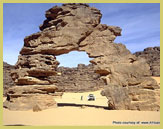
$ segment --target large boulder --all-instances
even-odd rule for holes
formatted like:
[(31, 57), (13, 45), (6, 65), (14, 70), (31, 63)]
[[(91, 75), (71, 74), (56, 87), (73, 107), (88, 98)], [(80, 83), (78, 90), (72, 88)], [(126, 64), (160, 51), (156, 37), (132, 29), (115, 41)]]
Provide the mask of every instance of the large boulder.
[[(40, 111), (45, 109), (57, 107), (57, 104), (54, 99), (54, 96), (60, 92), (60, 93), (64, 91), (62, 89), (58, 89), (56, 86), (52, 85), (29, 85), (27, 86), (14, 86), (8, 89), (7, 96), (7, 98), (3, 104), (3, 108), (4, 107), (10, 110), (34, 110), (35, 112), (35, 108), (40, 109)], [(60, 95), (62, 95), (61, 93)]]
[(54, 99), (53, 96), (40, 94), (29, 94), (25, 95), (8, 95), (8, 99), (3, 103), (3, 107), (9, 109), (9, 110), (18, 111), (16, 110), (20, 111), (31, 110), (35, 110), (36, 105), (38, 108), (39, 106), (40, 111), (43, 110), (50, 108), (54, 108), (57, 107), (57, 104)]
[(110, 85), (109, 87), (101, 92), (101, 95), (106, 96), (108, 100), (108, 105), (109, 109), (120, 110), (127, 110), (131, 109), (130, 107), (131, 103), (131, 99), (129, 97), (129, 92), (127, 88), (125, 87), (118, 86), (114, 85)]
[(154, 79), (153, 79), (146, 77), (144, 80), (144, 77), (142, 81), (141, 77), (139, 82), (133, 81), (131, 81), (129, 86), (127, 87), (123, 87), (115, 85), (110, 85), (105, 89), (101, 92), (102, 97), (103, 96), (106, 96), (108, 99), (108, 105), (109, 109), (120, 110), (130, 110), (149, 111), (159, 111), (160, 109), (160, 88)]

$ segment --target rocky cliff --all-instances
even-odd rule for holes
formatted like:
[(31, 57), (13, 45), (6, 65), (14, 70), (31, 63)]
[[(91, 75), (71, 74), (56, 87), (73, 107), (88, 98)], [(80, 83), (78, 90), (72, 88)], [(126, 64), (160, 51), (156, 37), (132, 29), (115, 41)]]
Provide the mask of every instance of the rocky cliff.
[(133, 54), (136, 55), (138, 57), (140, 57), (146, 59), (146, 60), (150, 67), (152, 77), (153, 76), (160, 76), (160, 47), (149, 47), (145, 49), (144, 50), (144, 51), (137, 52)]
[[(90, 7), (86, 4), (64, 4), (61, 6), (55, 6), (46, 11), (45, 17), (47, 17), (41, 26), (40, 24), (40, 32), (33, 34), (24, 38), (24, 45), (20, 52), (16, 66), (16, 70), (12, 73), (12, 77), (16, 85), (22, 86), (27, 85), (40, 85), (38, 86), (54, 85), (54, 81), (50, 81), (49, 77), (57, 75), (57, 68), (59, 63), (56, 59), (57, 55), (65, 54), (71, 51), (85, 51), (89, 57), (94, 59), (90, 61), (95, 67), (94, 72), (99, 74), (100, 78), (105, 82), (108, 88), (104, 90), (102, 94), (106, 96), (108, 100), (109, 105), (113, 105), (114, 109), (120, 110), (120, 109), (124, 110), (128, 109), (139, 110), (159, 110), (159, 105), (156, 101), (155, 96), (155, 90), (159, 89), (159, 87), (156, 82), (156, 81), (149, 77), (150, 73), (150, 68), (144, 59), (138, 58), (130, 53), (123, 44), (119, 43), (114, 43), (115, 38), (121, 35), (121, 28), (116, 26), (110, 26), (103, 24), (99, 24), (102, 16), (101, 11), (93, 7)], [(147, 95), (153, 93), (151, 97), (143, 97)], [(138, 95), (138, 99), (133, 99)], [(132, 100), (137, 101), (133, 103)], [(123, 98), (121, 102), (121, 98)]]
[(11, 77), (11, 71), (15, 69), (14, 66), (10, 65), (5, 62), (3, 62), (3, 94), (6, 95), (6, 92), (8, 88), (14, 85), (14, 82)]
[(49, 79), (52, 82), (57, 86), (59, 87), (63, 87), (65, 90), (65, 92), (80, 92), (93, 91), (101, 89), (105, 87), (106, 86), (105, 82), (101, 79), (100, 80), (100, 75), (94, 72), (94, 65), (90, 64), (86, 66), (87, 65), (82, 64), (78, 64), (78, 67), (72, 68), (62, 67), (58, 67), (57, 69), (58, 75), (54, 76), (50, 76)]

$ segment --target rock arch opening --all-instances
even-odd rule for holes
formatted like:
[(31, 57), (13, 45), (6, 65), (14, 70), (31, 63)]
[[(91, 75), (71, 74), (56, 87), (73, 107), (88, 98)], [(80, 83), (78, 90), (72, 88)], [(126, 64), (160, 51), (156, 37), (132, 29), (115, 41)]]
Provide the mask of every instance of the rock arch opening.
[[(51, 79), (52, 83), (59, 87), (62, 87), (65, 91), (70, 92), (83, 92), (94, 91), (103, 88), (107, 84), (99, 77), (101, 77), (100, 74), (96, 73), (95, 70), (95, 65), (89, 62), (95, 58), (89, 58), (88, 54), (86, 52), (82, 51), (70, 51), (69, 53), (60, 55), (61, 56), (56, 56), (56, 60), (60, 63), (56, 69), (57, 75), (53, 76), (50, 76), (49, 79), (50, 81)], [(53, 81), (54, 80), (56, 81)]]
[[(51, 76), (51, 80), (55, 80), (54, 84), (59, 87), (64, 87), (62, 88), (66, 91), (65, 92), (60, 100), (60, 98), (55, 98), (56, 101), (59, 107), (65, 106), (82, 107), (80, 108), (86, 107), (90, 107), (108, 109), (107, 106), (107, 98), (103, 96), (100, 93), (102, 88), (103, 90), (106, 85), (105, 81), (101, 79), (101, 75), (96, 73), (95, 70), (95, 64), (93, 64), (89, 61), (94, 59), (95, 58), (90, 58), (88, 54), (84, 51), (70, 51), (69, 53), (56, 56), (56, 60), (60, 63), (57, 68), (57, 75), (52, 77)], [(88, 98), (91, 93), (94, 96), (95, 100), (90, 102)]]
[(86, 52), (76, 51), (72, 51), (66, 54), (61, 54), (63, 55), (56, 56), (56, 58), (59, 62), (60, 63), (58, 67), (67, 67), (71, 68), (74, 67), (78, 67), (78, 63), (79, 64), (89, 65), (90, 64), (90, 60), (94, 59), (93, 58), (89, 58), (88, 54)]

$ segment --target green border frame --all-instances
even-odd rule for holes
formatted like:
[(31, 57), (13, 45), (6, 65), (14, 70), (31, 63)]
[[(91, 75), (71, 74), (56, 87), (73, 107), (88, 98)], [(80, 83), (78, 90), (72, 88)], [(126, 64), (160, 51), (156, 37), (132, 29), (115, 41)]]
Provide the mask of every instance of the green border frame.
[[(79, 128), (79, 129), (83, 128), (96, 129), (105, 129), (112, 128), (117, 129), (121, 128), (124, 129), (128, 128), (130, 129), (145, 128), (152, 129), (152, 128), (156, 129), (163, 128), (162, 124), (161, 124), (158, 126), (122, 126), (124, 125), (120, 126), (3, 126), (3, 87), (3, 3), (160, 3), (160, 49), (162, 45), (161, 42), (163, 42), (162, 38), (163, 34), (161, 33), (163, 29), (161, 23), (163, 22), (162, 17), (161, 15), (163, 14), (162, 11), (163, 10), (161, 4), (162, 6), (163, 1), (161, 0), (88, 0), (90, 1), (86, 0), (0, 0), (0, 58), (1, 56), (0, 61), (0, 98), (0, 129), (15, 129), (19, 128), (24, 129), (28, 128), (33, 129), (46, 129), (44, 128), (51, 129), (57, 128), (62, 129), (74, 129)], [(161, 50), (160, 53), (160, 78), (161, 76), (163, 71), (162, 70), (161, 66), (163, 65), (163, 61), (161, 60), (162, 54)], [(163, 109), (160, 109), (160, 122), (162, 121), (163, 117), (161, 113), (161, 110)], [(160, 97), (160, 104), (162, 108), (162, 102), (161, 101), (162, 99)], [(162, 91), (160, 87), (160, 95)], [(161, 83), (159, 84), (162, 84), (162, 80), (160, 79)]]

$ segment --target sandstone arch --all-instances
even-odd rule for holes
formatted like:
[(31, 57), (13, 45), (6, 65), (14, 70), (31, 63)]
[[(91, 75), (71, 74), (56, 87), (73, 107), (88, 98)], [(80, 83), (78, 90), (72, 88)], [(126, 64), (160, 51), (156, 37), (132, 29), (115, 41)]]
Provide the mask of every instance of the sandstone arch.
[[(104, 90), (102, 94), (109, 98), (111, 97), (115, 105), (115, 109), (124, 109), (147, 110), (159, 110), (159, 104), (157, 103), (155, 89), (159, 89), (159, 87), (155, 81), (152, 78), (148, 77), (150, 74), (150, 69), (148, 64), (142, 59), (138, 58), (130, 53), (123, 44), (119, 43), (114, 43), (116, 36), (121, 36), (121, 28), (114, 26), (110, 26), (103, 24), (99, 24), (102, 16), (101, 11), (93, 7), (90, 7), (86, 4), (64, 4), (60, 7), (56, 6), (46, 11), (46, 19), (40, 27), (40, 32), (33, 34), (24, 38), (24, 45), (20, 53), (16, 66), (17, 70), (13, 72), (12, 76), (14, 80), (17, 85), (52, 85), (47, 79), (48, 76), (56, 75), (56, 69), (59, 64), (55, 56), (68, 53), (68, 52), (76, 50), (77, 51), (84, 51), (88, 54), (90, 58), (94, 58), (91, 63), (95, 64), (95, 72), (101, 75), (101, 78), (108, 84), (108, 89)], [(135, 100), (134, 97), (138, 97), (136, 102)], [(153, 96), (150, 95), (151, 92)]]

